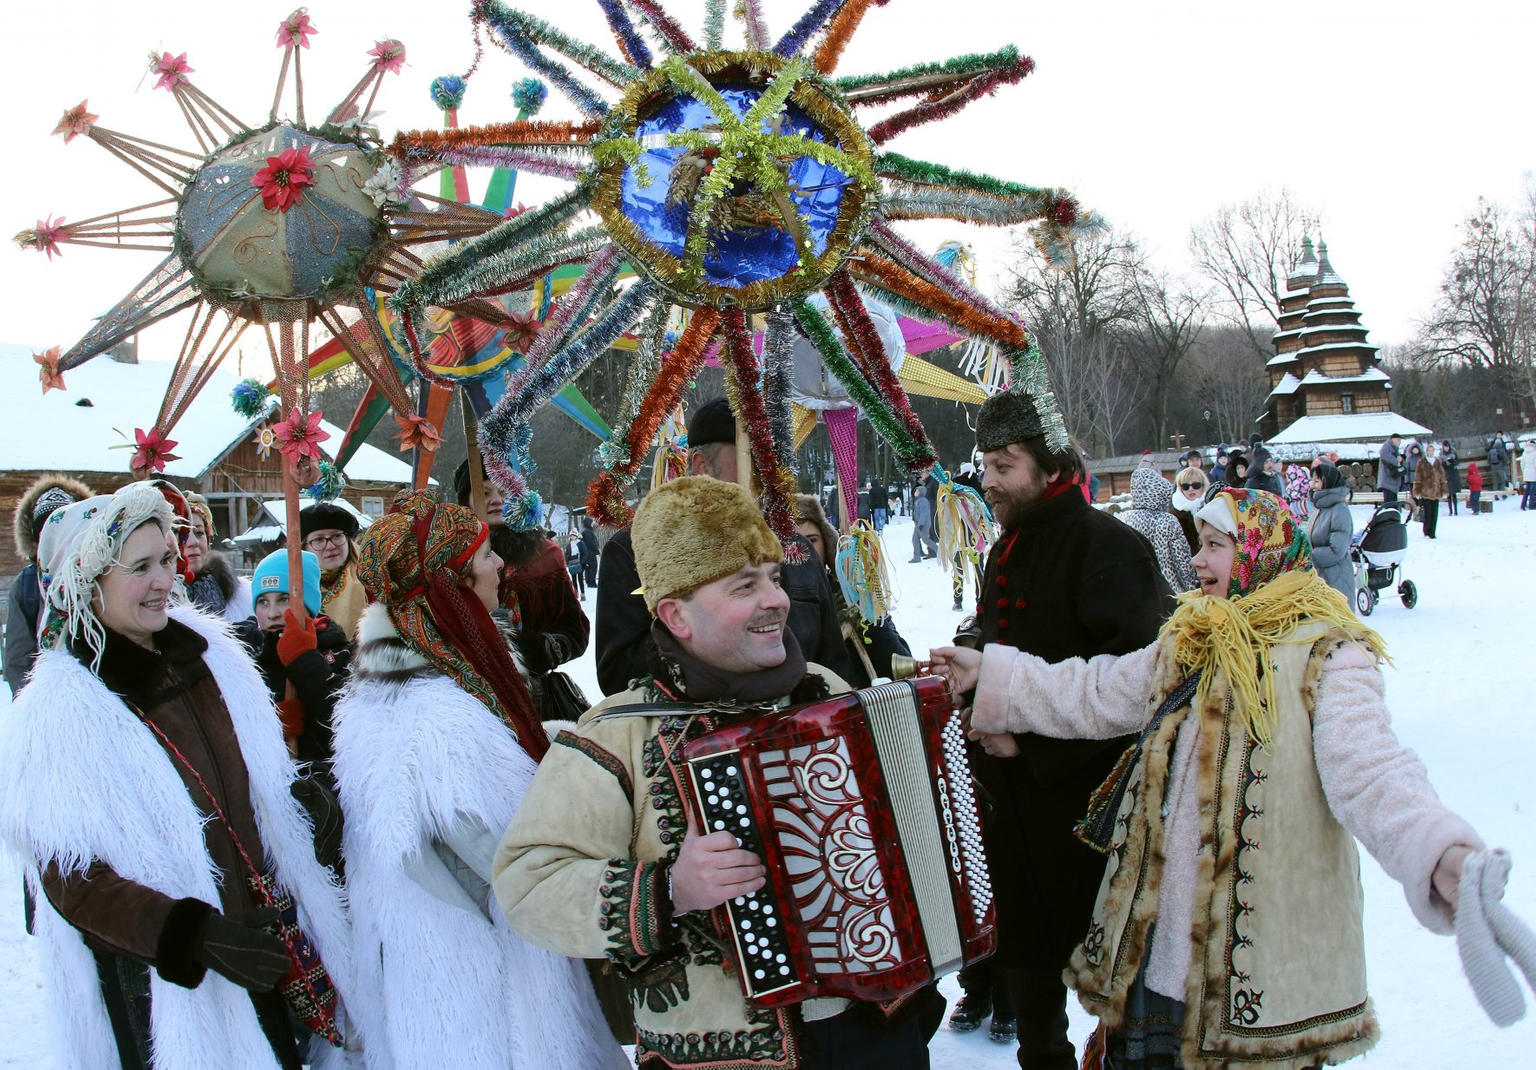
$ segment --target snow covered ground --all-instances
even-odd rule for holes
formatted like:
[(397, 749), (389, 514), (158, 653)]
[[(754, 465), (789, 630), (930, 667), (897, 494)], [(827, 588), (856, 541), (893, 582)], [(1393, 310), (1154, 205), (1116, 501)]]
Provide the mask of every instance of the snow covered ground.
[[(1532, 645), (1536, 619), (1536, 513), (1520, 514), (1512, 497), (1498, 504), (1492, 516), (1441, 517), (1438, 540), (1425, 540), (1414, 527), (1405, 572), (1419, 587), (1418, 607), (1406, 611), (1394, 597), (1385, 598), (1370, 620), (1388, 641), (1396, 665), (1388, 670), (1388, 699), (1399, 735), (1425, 759), (1442, 798), (1477, 827), (1490, 844), (1509, 847), (1516, 863), (1507, 899), (1529, 923), (1536, 924), (1536, 707), (1532, 699)], [(1499, 1031), (1483, 1015), (1462, 978), (1453, 942), (1418, 928), (1397, 886), (1367, 857), (1363, 861), (1371, 989), (1382, 1024), (1383, 1041), (1355, 1065), (1402, 1070), (1444, 1070), (1477, 1066), (1536, 1067), (1536, 1026), (1531, 1019)], [(0, 1067), (51, 1068), (41, 975), (34, 946), (22, 932), (19, 879), (11, 862), (0, 862)], [(933, 561), (909, 565), (910, 526), (900, 518), (886, 529), (887, 551), (902, 591), (896, 621), (917, 654), (948, 641), (960, 614), (952, 611), (949, 583)], [(1010, 1050), (989, 1042), (983, 1031), (962, 1036), (943, 1028), (933, 1042), (935, 1070), (1015, 1066)], [(598, 694), (591, 652), (573, 666), (573, 675), (594, 698)], [(1078, 1042), (1090, 1032), (1092, 1020), (1072, 1003), (1072, 1037)], [(957, 992), (952, 977), (942, 987), (952, 1000)]]

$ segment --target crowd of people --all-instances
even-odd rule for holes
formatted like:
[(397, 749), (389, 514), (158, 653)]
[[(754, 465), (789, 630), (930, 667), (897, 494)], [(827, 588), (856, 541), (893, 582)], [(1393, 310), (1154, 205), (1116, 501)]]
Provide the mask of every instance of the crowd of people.
[[(41, 480), (18, 509), (16, 538), (29, 562), (8, 621), (4, 667), (16, 697), (0, 731), (0, 837), (27, 860), (26, 891), (67, 1064), (92, 1067), (624, 1067), (629, 1043), (641, 1068), (923, 1069), (946, 1007), (933, 983), (886, 1004), (830, 997), (765, 1007), (743, 998), (735, 952), (711, 911), (765, 886), (764, 863), (726, 831), (699, 828), (687, 802), (681, 751), (709, 731), (871, 685), (912, 652), (890, 619), (865, 627), (830, 571), (839, 536), (817, 497), (801, 497), (798, 533), (782, 544), (739, 479), (736, 423), (721, 398), (693, 412), (686, 474), (653, 490), (599, 551), (590, 521), (559, 546), (546, 532), (509, 530), (495, 486), (463, 467), (450, 499), (403, 491), (367, 530), (340, 504), (307, 506), (294, 548), (275, 551), (244, 582), (220, 556), (208, 503), (155, 480), (101, 495), (63, 476)], [(1082, 453), (1051, 448), (1033, 400), (1005, 391), (980, 409), (974, 481), (1002, 531), (982, 566), (976, 608), (950, 644), (927, 653), (966, 717), (997, 909), (998, 952), (964, 970), (953, 1028), (989, 1027), (1029, 1070), (1076, 1070), (1065, 1009), (1069, 983), (1099, 1020), (1083, 1065), (1124, 1070), (1260, 1064), (1302, 1070), (1364, 1052), (1378, 1033), (1364, 981), (1357, 838), (1404, 887), (1420, 921), (1437, 932), (1450, 927), (1464, 864), (1484, 849), (1476, 831), (1437, 801), (1421, 762), (1393, 737), (1382, 697), (1383, 641), (1350, 608), (1348, 485), (1326, 457), (1293, 481), (1266, 450), (1187, 456), (1172, 482), (1146, 467), (1132, 475), (1132, 510), (1119, 517), (1091, 506)], [(596, 705), (558, 668), (587, 649), (583, 587), (595, 586)], [(918, 488), (912, 500), (914, 560), (934, 556), (931, 500)], [(1429, 450), (1415, 470), (1418, 497), (1439, 496), (1453, 466)]]

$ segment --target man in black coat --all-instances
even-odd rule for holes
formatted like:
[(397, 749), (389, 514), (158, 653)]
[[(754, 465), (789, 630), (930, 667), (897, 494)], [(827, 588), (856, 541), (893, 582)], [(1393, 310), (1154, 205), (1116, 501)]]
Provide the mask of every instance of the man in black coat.
[[(1081, 486), (1085, 470), (1077, 450), (1050, 451), (1035, 403), (1026, 395), (1004, 392), (988, 400), (979, 414), (976, 434), (983, 462), (982, 490), (1004, 532), (987, 561), (973, 642), (1007, 644), (1054, 662), (1103, 654), (1125, 654), (1151, 643), (1174, 602), (1148, 542), (1130, 527), (1088, 505)], [(973, 754), (974, 769), (993, 805), (985, 834), (998, 902), (1000, 944), (996, 963), (1007, 978), (1017, 1023), (1019, 1066), (1033, 1070), (1073, 1070), (1078, 1063), (1066, 1034), (1065, 987), (1060, 976), (1072, 949), (1084, 936), (1104, 869), (1104, 858), (1078, 841), (1072, 829), (1085, 812), (1090, 794), (1103, 781), (1130, 740), (1057, 740), (1026, 734), (976, 737), (985, 753)]]
[[(637, 590), (641, 587), (628, 528), (616, 532), (603, 548), (599, 563), (595, 631), (598, 685), (606, 696), (627, 690), (632, 680), (651, 675), (647, 653), (652, 618)], [(808, 661), (827, 668), (845, 680), (857, 678), (843, 639), (834, 600), (825, 571), (803, 536), (796, 536), (805, 557), (799, 565), (784, 561), (779, 578), (791, 601), (788, 623)], [(707, 475), (726, 482), (737, 482), (736, 425), (727, 400), (719, 397), (697, 408), (689, 425), (689, 475)]]

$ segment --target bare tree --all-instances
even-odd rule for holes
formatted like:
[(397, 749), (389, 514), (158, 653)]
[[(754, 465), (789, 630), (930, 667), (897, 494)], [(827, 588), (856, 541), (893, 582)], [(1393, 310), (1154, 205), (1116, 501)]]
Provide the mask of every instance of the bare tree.
[(1136, 304), (1135, 335), (1129, 344), (1150, 404), (1155, 442), (1162, 443), (1167, 432), (1168, 398), (1181, 362), (1198, 339), (1204, 326), (1201, 314), (1208, 295), (1192, 290), (1184, 280), (1174, 279), (1164, 273), (1142, 266), (1133, 274), (1132, 289)]
[(1222, 206), (1213, 216), (1191, 228), (1189, 247), (1201, 273), (1216, 285), (1220, 299), (1213, 303), (1213, 310), (1243, 331), (1253, 354), (1263, 360), (1269, 358), (1269, 337), (1278, 329), (1279, 307), (1287, 276), (1295, 265), (1300, 243), (1309, 226), (1316, 226), (1317, 216), (1296, 203), (1283, 187), (1278, 194), (1264, 193), (1239, 204)]
[(1268, 379), (1262, 366), (1252, 360), (1248, 336), (1239, 328), (1229, 326), (1207, 330), (1191, 345), (1183, 378), (1192, 399), (1197, 402), (1207, 437), (1220, 442), (1231, 442), (1246, 438), (1263, 404), (1268, 387)]
[(1134, 242), (1105, 230), (1079, 240), (1071, 266), (1060, 270), (1046, 266), (1031, 246), (1018, 245), (1006, 302), (1020, 313), (1039, 346), (1052, 376), (1052, 385), (1069, 431), (1097, 454), (1112, 453), (1140, 398), (1140, 387), (1122, 344), (1122, 336), (1138, 313), (1133, 279), (1142, 258)]
[(1516, 398), (1533, 396), (1532, 346), (1536, 320), (1536, 191), (1528, 191), (1526, 209), (1514, 219), (1507, 209), (1480, 198), (1476, 212), (1463, 222), (1461, 240), (1452, 252), (1434, 309), (1422, 326), (1416, 346), (1433, 359), (1489, 369), (1493, 374), (1499, 399), (1513, 411)]

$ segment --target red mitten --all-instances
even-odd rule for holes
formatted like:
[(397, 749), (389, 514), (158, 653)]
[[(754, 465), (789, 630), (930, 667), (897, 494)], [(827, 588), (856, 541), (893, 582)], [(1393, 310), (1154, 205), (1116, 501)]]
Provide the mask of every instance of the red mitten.
[(291, 739), (303, 734), (305, 726), (305, 715), (301, 701), (296, 697), (289, 697), (281, 700), (277, 703), (284, 739)]
[(277, 642), (277, 652), (281, 662), (285, 667), (290, 665), (304, 653), (316, 650), (318, 645), (314, 619), (307, 616), (301, 619), (291, 608), (284, 613), (285, 626)]

